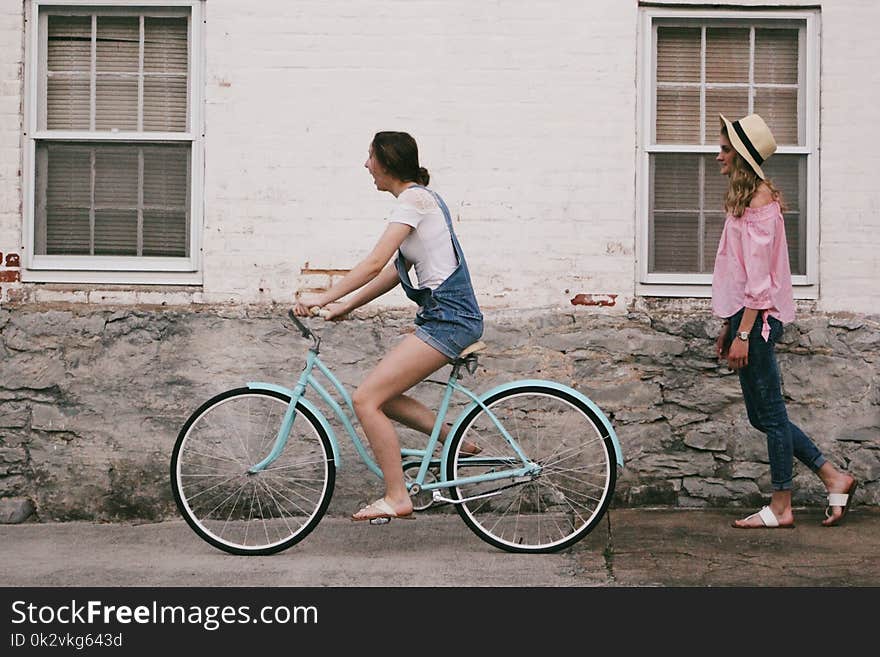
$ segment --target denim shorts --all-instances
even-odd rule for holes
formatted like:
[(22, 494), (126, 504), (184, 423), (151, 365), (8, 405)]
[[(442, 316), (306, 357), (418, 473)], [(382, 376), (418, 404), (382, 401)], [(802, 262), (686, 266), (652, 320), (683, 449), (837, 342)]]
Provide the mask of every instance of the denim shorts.
[(469, 289), (460, 295), (450, 292), (431, 296), (417, 314), (415, 320), (417, 327), (415, 335), (451, 360), (455, 360), (462, 351), (480, 338), (483, 332), (483, 317), (477, 307)]

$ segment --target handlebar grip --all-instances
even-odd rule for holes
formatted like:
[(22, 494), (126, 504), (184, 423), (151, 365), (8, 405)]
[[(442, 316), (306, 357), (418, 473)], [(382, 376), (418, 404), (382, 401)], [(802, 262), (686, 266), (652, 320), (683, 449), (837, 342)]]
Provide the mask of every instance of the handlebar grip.
[(314, 306), (309, 309), (310, 314), (313, 316), (317, 316), (323, 318), (321, 319), (326, 319), (330, 312), (319, 306)]
[(288, 316), (294, 323), (299, 329), (301, 333), (304, 338), (308, 338), (312, 335), (310, 330), (304, 325), (294, 313), (293, 309), (288, 309)]

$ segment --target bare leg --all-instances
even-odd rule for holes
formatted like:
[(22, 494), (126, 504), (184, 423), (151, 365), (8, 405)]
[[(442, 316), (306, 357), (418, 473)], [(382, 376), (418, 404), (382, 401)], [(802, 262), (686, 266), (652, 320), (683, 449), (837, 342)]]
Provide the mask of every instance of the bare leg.
[[(426, 406), (417, 400), (406, 395), (400, 395), (385, 403), (382, 410), (388, 417), (410, 428), (430, 436), (433, 430), (437, 415)], [(478, 452), (478, 447), (469, 441), (464, 441), (461, 451), (465, 453), (472, 454)], [(440, 430), (439, 442), (443, 445), (451, 427), (445, 423)]]
[(407, 335), (404, 340), (391, 350), (368, 375), (353, 395), (353, 404), (359, 421), (368, 439), (377, 463), (382, 471), (385, 483), (385, 501), (399, 514), (411, 513), (412, 503), (405, 485), (401, 461), (399, 441), (391, 421), (383, 410), (389, 401), (398, 397), (449, 361), (444, 355), (413, 335)]

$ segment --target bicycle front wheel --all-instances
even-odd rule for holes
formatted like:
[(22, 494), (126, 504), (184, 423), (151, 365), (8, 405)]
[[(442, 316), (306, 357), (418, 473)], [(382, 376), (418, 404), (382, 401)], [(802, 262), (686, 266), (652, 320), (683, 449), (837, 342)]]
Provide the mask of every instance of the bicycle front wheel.
[[(486, 410), (478, 406), (468, 413), (451, 440), (446, 476), (451, 480), (510, 471), (509, 477), (462, 484), (451, 488), (452, 499), (466, 500), (455, 505), (466, 524), (484, 541), (507, 551), (533, 553), (558, 551), (570, 546), (588, 534), (602, 518), (613, 495), (616, 479), (616, 466), (613, 443), (603, 424), (592, 410), (575, 396), (557, 388), (538, 384), (526, 384), (496, 393), (483, 403), (508, 432), (519, 451), (504, 437)], [(475, 458), (459, 451), (464, 440), (479, 444), (483, 451)], [(512, 471), (523, 466), (523, 457), (534, 466), (529, 474), (517, 475)]]
[(286, 549), (303, 539), (314, 529), (329, 505), (335, 482), (335, 464), (329, 439), (323, 427), (307, 409), (300, 404), (287, 442), (279, 457), (262, 471), (249, 474), (249, 469), (260, 462), (270, 453), (291, 398), (283, 393), (240, 388), (222, 393), (209, 400), (192, 414), (179, 433), (171, 458), (171, 480), (176, 504), (191, 528), (203, 539), (220, 550), (239, 555), (267, 555)]

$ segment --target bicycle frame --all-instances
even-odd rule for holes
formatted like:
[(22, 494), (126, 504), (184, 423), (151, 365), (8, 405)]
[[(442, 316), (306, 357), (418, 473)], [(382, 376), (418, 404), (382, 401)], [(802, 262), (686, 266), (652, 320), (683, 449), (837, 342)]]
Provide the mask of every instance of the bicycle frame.
[[(537, 475), (541, 467), (528, 459), (498, 419), (484, 404), (482, 399), (510, 385), (501, 386), (479, 397), (459, 382), (455, 367), (447, 380), (435, 423), (424, 450), (401, 449), (402, 458), (420, 458), (420, 467), (414, 480), (406, 483), (408, 488), (417, 485), (423, 490), (446, 488), (470, 483)], [(450, 433), (454, 432), (474, 406), (481, 406), (521, 461), (521, 466), (448, 481), (445, 476), (450, 444), (446, 442), (440, 458), (440, 481), (425, 483), (429, 467), (436, 462), (433, 453), (449, 408), (451, 397), (457, 391), (469, 398), (472, 402), (459, 416)], [(316, 416), (328, 433), (337, 467), (341, 466), (336, 436), (323, 414), (304, 397), (308, 388), (312, 388), (331, 409), (340, 422), (353, 443), (360, 458), (375, 475), (382, 479), (382, 472), (365, 448), (356, 431), (350, 416), (312, 374), (315, 367), (327, 379), (343, 400), (351, 415), (355, 414), (351, 397), (343, 385), (321, 361), (314, 347), (308, 353), (306, 364), (293, 391), (271, 383), (251, 382), (247, 384), (250, 389), (275, 391), (290, 396), (291, 400), (269, 454), (260, 462), (250, 468), (251, 473), (265, 469), (281, 454), (287, 441), (296, 416), (296, 407), (299, 402)], [(595, 405), (580, 394), (598, 413), (613, 439), (618, 463), (623, 466), (621, 454), (613, 429)], [(498, 463), (498, 458), (468, 457), (468, 464)], [(539, 383), (563, 389), (559, 384), (543, 381), (527, 381), (524, 383)], [(514, 465), (508, 458), (504, 464)]]

